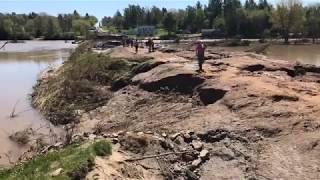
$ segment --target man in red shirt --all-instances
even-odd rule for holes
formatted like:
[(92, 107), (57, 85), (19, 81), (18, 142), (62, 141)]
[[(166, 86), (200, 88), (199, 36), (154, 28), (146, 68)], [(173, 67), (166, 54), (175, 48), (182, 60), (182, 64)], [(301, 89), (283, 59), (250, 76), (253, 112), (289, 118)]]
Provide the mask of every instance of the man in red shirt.
[(199, 41), (198, 40), (196, 47), (196, 54), (198, 61), (199, 66), (199, 70), (197, 71), (203, 72), (202, 66), (204, 62), (205, 58), (204, 60), (205, 56), (204, 57), (206, 46), (203, 42)]

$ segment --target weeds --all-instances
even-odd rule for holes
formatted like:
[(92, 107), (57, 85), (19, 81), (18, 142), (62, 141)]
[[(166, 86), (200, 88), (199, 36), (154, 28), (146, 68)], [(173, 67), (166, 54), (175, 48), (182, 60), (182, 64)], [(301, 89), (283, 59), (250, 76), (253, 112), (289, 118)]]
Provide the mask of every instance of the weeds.
[[(111, 155), (111, 146), (109, 142), (102, 140), (103, 141), (96, 142), (90, 145), (82, 144), (84, 145), (71, 145), (61, 150), (57, 151), (50, 152), (44, 155), (40, 155), (32, 160), (24, 164), (16, 166), (10, 169), (6, 169), (0, 170), (0, 179), (12, 180), (19, 179), (27, 179), (38, 180), (47, 179), (58, 180), (62, 179), (66, 180), (77, 179), (83, 179), (86, 175), (92, 168), (94, 165), (94, 160), (96, 156), (101, 155)], [(58, 175), (53, 177), (50, 174), (61, 167), (64, 170)]]
[[(90, 44), (85, 43), (77, 48), (71, 56), (57, 72), (45, 82), (40, 81), (34, 88), (34, 92), (31, 94), (33, 105), (40, 109), (46, 118), (54, 124), (67, 124), (76, 121), (78, 114), (75, 112), (79, 110), (90, 111), (105, 104), (112, 96), (112, 90), (117, 90), (125, 86), (130, 83), (132, 76), (131, 70), (143, 61), (139, 59), (132, 59), (112, 58), (108, 55), (93, 53), (90, 48)], [(106, 90), (105, 86), (110, 88)]]
[(96, 155), (99, 156), (103, 156), (110, 155), (112, 153), (112, 149), (111, 144), (105, 141), (98, 141), (100, 142), (96, 142), (93, 144), (93, 148), (94, 150)]

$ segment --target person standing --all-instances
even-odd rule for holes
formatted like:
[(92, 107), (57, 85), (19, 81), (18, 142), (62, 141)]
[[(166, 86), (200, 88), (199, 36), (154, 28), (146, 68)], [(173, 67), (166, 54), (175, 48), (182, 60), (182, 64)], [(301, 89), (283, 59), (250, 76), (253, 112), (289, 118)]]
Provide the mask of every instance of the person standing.
[(198, 62), (199, 68), (200, 69), (197, 71), (202, 72), (204, 71), (202, 67), (205, 59), (205, 52), (206, 46), (202, 41), (198, 41), (196, 47), (196, 54)]
[(138, 52), (139, 44), (137, 39), (136, 39), (134, 44), (135, 48), (136, 55)]
[(153, 39), (151, 39), (151, 48), (153, 53), (155, 50), (154, 44), (155, 46)]

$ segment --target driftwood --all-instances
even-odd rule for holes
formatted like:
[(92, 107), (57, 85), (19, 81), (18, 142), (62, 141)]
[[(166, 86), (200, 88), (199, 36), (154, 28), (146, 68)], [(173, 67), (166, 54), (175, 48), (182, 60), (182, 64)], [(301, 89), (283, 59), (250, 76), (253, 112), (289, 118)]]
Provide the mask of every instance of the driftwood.
[(165, 156), (171, 155), (173, 154), (177, 155), (178, 154), (182, 154), (195, 152), (194, 150), (192, 151), (187, 151), (177, 152), (173, 152), (158, 154), (154, 155), (150, 155), (134, 158), (124, 160), (126, 161), (130, 161), (128, 162), (132, 161), (136, 161), (145, 159), (154, 158)]

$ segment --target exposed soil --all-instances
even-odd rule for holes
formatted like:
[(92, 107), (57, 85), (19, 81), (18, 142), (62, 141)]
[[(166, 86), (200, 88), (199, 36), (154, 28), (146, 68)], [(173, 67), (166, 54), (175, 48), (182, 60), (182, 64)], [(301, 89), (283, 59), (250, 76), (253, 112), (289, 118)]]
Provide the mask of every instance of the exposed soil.
[[(205, 161), (194, 162), (200, 155), (193, 157), (186, 161), (180, 156), (169, 157), (165, 160), (171, 162), (161, 162), (165, 168), (170, 163), (169, 171), (159, 170), (163, 177), (174, 179), (311, 179), (320, 179), (319, 147), (320, 135), (319, 105), (320, 101), (319, 86), (320, 68), (313, 66), (306, 66), (268, 58), (264, 56), (248, 53), (227, 53), (223, 55), (208, 49), (207, 59), (204, 66), (205, 72), (197, 73), (197, 63), (193, 58), (193, 51), (180, 51), (167, 53), (157, 52), (148, 54), (145, 50), (141, 50), (138, 55), (134, 55), (133, 49), (125, 48), (120, 48), (113, 51), (117, 58), (124, 57), (150, 56), (154, 58), (155, 66), (141, 67), (131, 79), (129, 83), (116, 89), (110, 99), (102, 106), (83, 114), (80, 118), (79, 130), (83, 132), (93, 132), (100, 134), (122, 131), (151, 131), (160, 134), (164, 132), (172, 134), (176, 132), (195, 132), (196, 137), (189, 139), (182, 136), (183, 140), (182, 145), (171, 139), (166, 150), (161, 144), (153, 146), (148, 142), (138, 140), (130, 141), (130, 137), (123, 136), (124, 140), (119, 139), (121, 146), (125, 152), (141, 155), (169, 152), (177, 152), (183, 150), (175, 148), (183, 148), (190, 149), (194, 141), (200, 141), (209, 152), (209, 156)], [(158, 162), (149, 169), (147, 165), (141, 171), (136, 169), (129, 172), (127, 179), (150, 179), (155, 178), (157, 173), (147, 176), (141, 174), (152, 172), (155, 167), (161, 167)], [(176, 166), (188, 167), (179, 173), (170, 171)], [(121, 167), (126, 169), (135, 168), (122, 164)], [(189, 167), (194, 163), (198, 168)], [(150, 159), (150, 163), (155, 163), (154, 159)], [(101, 161), (103, 167), (108, 167)]]

